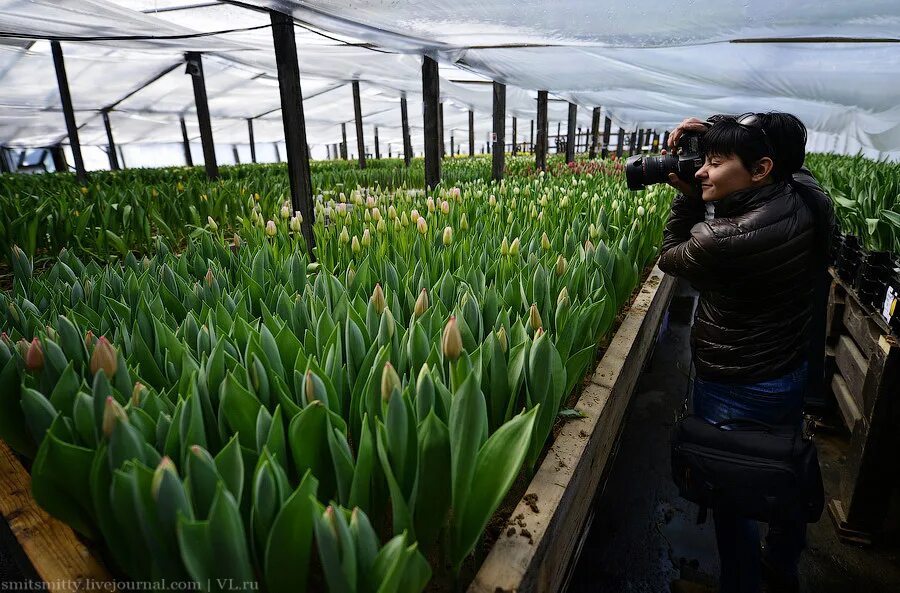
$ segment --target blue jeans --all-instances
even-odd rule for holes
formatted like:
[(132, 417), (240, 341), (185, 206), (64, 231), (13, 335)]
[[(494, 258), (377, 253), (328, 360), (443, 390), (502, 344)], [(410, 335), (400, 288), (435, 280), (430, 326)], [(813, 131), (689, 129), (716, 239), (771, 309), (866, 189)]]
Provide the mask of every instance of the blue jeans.
[[(802, 407), (808, 379), (807, 366), (804, 362), (799, 368), (779, 378), (751, 384), (721, 383), (695, 378), (692, 399), (693, 413), (712, 423), (738, 418), (757, 420), (771, 424), (789, 425), (799, 428), (802, 421)], [(760, 589), (761, 581), (759, 527), (757, 521), (742, 517), (739, 508), (716, 507), (713, 512), (720, 562), (720, 592), (725, 593), (757, 593)], [(796, 576), (800, 555), (806, 544), (806, 522), (804, 517), (793, 520), (771, 522), (766, 536), (767, 560), (780, 574)]]

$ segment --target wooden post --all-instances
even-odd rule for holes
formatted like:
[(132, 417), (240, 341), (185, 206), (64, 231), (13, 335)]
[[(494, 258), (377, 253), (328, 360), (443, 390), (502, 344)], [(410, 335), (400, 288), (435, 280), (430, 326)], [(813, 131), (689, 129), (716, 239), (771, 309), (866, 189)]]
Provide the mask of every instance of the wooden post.
[(236, 164), (240, 164), (240, 159), (238, 150), (237, 145), (232, 145), (233, 159), (235, 163)]
[(570, 163), (574, 162), (576, 136), (575, 138), (576, 130), (577, 105), (571, 102), (568, 105), (568, 123), (566, 147), (566, 162)]
[(374, 147), (375, 154), (375, 158), (380, 160), (381, 158), (378, 130), (378, 128), (376, 125), (374, 128), (374, 135), (375, 149)]
[(342, 139), (341, 150), (341, 158), (345, 160), (349, 159), (348, 154), (347, 138), (346, 129), (346, 123), (342, 123), (341, 126)]
[(453, 132), (453, 130), (451, 130), (450, 141), (450, 153), (451, 157), (456, 154), (455, 153), (455, 140)]
[(251, 157), (251, 162), (255, 164), (257, 161), (254, 132), (253, 122), (253, 118), (247, 118), (248, 128), (249, 142)]
[(282, 161), (278, 142), (273, 142), (274, 147), (276, 155), (276, 161), (279, 163), (283, 162)]
[(516, 155), (518, 151), (517, 142), (517, 119), (514, 115), (512, 118), (512, 144), (511, 151), (513, 155)]
[(670, 132), (666, 130), (663, 136), (662, 142), (663, 148), (667, 149), (668, 151), (668, 143)]
[(539, 90), (537, 100), (537, 145), (534, 147), (536, 168), (541, 170), (546, 171), (547, 167), (548, 138), (548, 91), (543, 90)]
[(597, 148), (600, 137), (599, 129), (600, 119), (600, 107), (594, 107), (592, 111), (591, 137), (590, 141), (589, 156), (590, 160), (596, 158), (597, 154)]
[(643, 147), (645, 143), (645, 130), (640, 128), (638, 133), (637, 148), (639, 154), (643, 152)]
[(446, 155), (446, 149), (444, 141), (444, 120), (443, 115), (444, 111), (442, 101), (439, 104), (438, 118), (439, 134), (440, 154), (442, 158)]
[(561, 122), (558, 122), (556, 140), (556, 152), (558, 155), (559, 151), (561, 134)]
[(124, 157), (124, 153), (123, 148), (122, 146), (118, 146), (118, 155), (120, 168), (123, 169), (127, 168), (127, 164)]
[(184, 118), (182, 115), (179, 119), (182, 133), (183, 147), (185, 158), (185, 162), (187, 166), (191, 167), (194, 165), (193, 162), (189, 139), (186, 127), (186, 123)]
[(440, 183), (441, 175), (441, 142), (439, 120), (439, 100), (440, 96), (438, 62), (426, 55), (423, 59), (422, 71), (423, 85), (423, 105), (425, 160), (425, 172), (426, 186), (433, 189)]
[(620, 159), (623, 155), (624, 139), (625, 130), (622, 127), (618, 128), (617, 140), (616, 157)]
[(534, 119), (530, 119), (530, 138), (529, 143), (531, 150), (531, 152), (534, 152)]
[(583, 138), (582, 128), (579, 126), (576, 133), (576, 138), (574, 150), (575, 154), (579, 153), (581, 150), (581, 146)]
[(119, 170), (119, 165), (117, 156), (116, 147), (110, 122), (108, 110), (102, 110), (102, 116), (108, 140), (108, 145), (107, 152), (111, 171), (112, 170)]
[(629, 156), (633, 156), (635, 153), (637, 142), (637, 136), (638, 132), (636, 128), (631, 134), (630, 138), (629, 149)]
[(209, 179), (218, 179), (219, 174), (214, 144), (202, 63), (202, 55), (198, 52), (186, 52), (185, 57), (187, 64), (187, 74), (191, 75), (193, 86), (196, 108), (207, 175)]
[(404, 163), (407, 168), (410, 164), (412, 153), (411, 140), (409, 127), (408, 112), (407, 99), (404, 93), (401, 98), (401, 114), (402, 124), (403, 146), (403, 153)]
[(305, 240), (309, 257), (314, 260), (315, 238), (313, 232), (314, 215), (308, 145), (305, 127), (297, 49), (294, 33), (294, 21), (291, 16), (275, 11), (270, 11), (280, 91), (285, 141), (287, 148), (288, 171), (290, 184), (292, 209), (301, 213), (302, 217), (301, 232)]
[(76, 176), (79, 183), (87, 184), (87, 176), (82, 155), (78, 133), (70, 91), (68, 84), (63, 55), (60, 42), (51, 40), (51, 47), (55, 68), (59, 92), (70, 145), (75, 162)]
[(601, 153), (601, 158), (607, 158), (609, 153), (608, 147), (610, 142), (611, 132), (611, 127), (612, 123), (610, 117), (605, 117), (603, 137)]
[(361, 108), (360, 89), (358, 80), (353, 80), (352, 86), (354, 109), (354, 115), (357, 141), (358, 159), (359, 168), (363, 170), (366, 166), (365, 147), (364, 143), (363, 126)]
[(474, 114), (473, 110), (469, 110), (468, 115), (468, 131), (469, 153), (470, 158), (474, 156), (475, 139), (474, 132)]
[(653, 131), (651, 148), (651, 152), (655, 153), (659, 153), (659, 142), (660, 140), (658, 132)]
[(503, 177), (505, 156), (506, 85), (495, 81), (493, 84), (493, 134), (492, 179), (496, 181), (501, 181)]

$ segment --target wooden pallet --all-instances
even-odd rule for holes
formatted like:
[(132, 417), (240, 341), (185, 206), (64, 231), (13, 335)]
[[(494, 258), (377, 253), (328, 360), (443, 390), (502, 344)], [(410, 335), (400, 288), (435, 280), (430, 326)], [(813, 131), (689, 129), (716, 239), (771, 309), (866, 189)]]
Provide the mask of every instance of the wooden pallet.
[(842, 471), (839, 495), (828, 503), (829, 512), (841, 540), (850, 543), (869, 544), (878, 533), (888, 512), (893, 484), (897, 481), (896, 457), (900, 449), (900, 356), (900, 346), (889, 327), (877, 313), (871, 313), (860, 301), (854, 290), (843, 282), (832, 269), (832, 282), (826, 316), (827, 356), (832, 375), (826, 378), (845, 424), (851, 435), (851, 447)]
[(517, 532), (512, 536), (502, 535), (491, 550), (469, 588), (468, 593), (546, 593), (559, 591), (564, 582), (568, 566), (576, 554), (581, 532), (587, 518), (604, 469), (612, 455), (624, 416), (642, 369), (652, 352), (660, 322), (672, 296), (676, 280), (654, 268), (594, 372), (590, 384), (584, 389), (576, 406), (586, 417), (565, 424), (512, 515), (524, 517), (515, 523)]

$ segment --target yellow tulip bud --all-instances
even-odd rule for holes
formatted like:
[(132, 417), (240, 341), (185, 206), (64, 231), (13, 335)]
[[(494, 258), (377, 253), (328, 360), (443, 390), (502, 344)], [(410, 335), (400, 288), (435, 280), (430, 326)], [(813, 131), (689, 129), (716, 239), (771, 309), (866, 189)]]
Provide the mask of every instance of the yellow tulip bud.
[(386, 306), (385, 297), (382, 288), (378, 282), (374, 287), (373, 293), (370, 299), (373, 305), (375, 312), (379, 315), (383, 312)]
[(539, 311), (536, 304), (532, 304), (529, 313), (529, 322), (532, 330), (536, 331), (542, 327), (542, 322)]
[(505, 256), (509, 254), (509, 246), (508, 241), (506, 237), (504, 237), (501, 243), (501, 255)]
[(555, 267), (555, 273), (557, 277), (561, 277), (566, 274), (567, 268), (567, 262), (565, 257), (560, 254), (557, 259)]
[(370, 232), (368, 228), (367, 228), (365, 229), (364, 229), (361, 242), (363, 247), (369, 247), (371, 244), (371, 236)]
[(460, 227), (462, 231), (468, 230), (469, 226), (466, 213), (463, 213), (460, 220)]
[(381, 389), (382, 401), (386, 402), (390, 400), (391, 395), (395, 389), (401, 389), (401, 384), (399, 376), (390, 362), (386, 362), (382, 372), (381, 383)]
[(277, 229), (275, 225), (274, 221), (270, 220), (266, 222), (265, 233), (269, 238), (274, 237), (277, 233)]
[(563, 286), (558, 296), (557, 302), (557, 306), (563, 305), (568, 306), (570, 303), (567, 287)]
[(460, 331), (457, 324), (455, 316), (451, 316), (445, 326), (442, 338), (442, 348), (445, 358), (454, 361), (458, 359), (462, 352), (462, 339)]
[(541, 244), (542, 248), (546, 251), (550, 249), (551, 245), (548, 237), (545, 231), (542, 235), (541, 240)]
[(509, 252), (511, 256), (515, 256), (519, 254), (520, 246), (520, 242), (519, 238), (515, 238), (510, 246)]
[(508, 351), (508, 337), (504, 326), (501, 326), (499, 330), (496, 333), (497, 338), (501, 348), (502, 352), (505, 353)]
[(451, 245), (453, 240), (453, 230), (451, 226), (446, 226), (443, 232), (443, 236), (442, 240), (444, 245), (447, 246)]
[(345, 244), (349, 243), (350, 240), (349, 233), (346, 226), (344, 226), (341, 231), (339, 235), (339, 241), (341, 244)]
[(426, 288), (422, 288), (422, 289), (415, 303), (414, 312), (414, 316), (417, 318), (422, 316), (430, 306), (429, 299)]

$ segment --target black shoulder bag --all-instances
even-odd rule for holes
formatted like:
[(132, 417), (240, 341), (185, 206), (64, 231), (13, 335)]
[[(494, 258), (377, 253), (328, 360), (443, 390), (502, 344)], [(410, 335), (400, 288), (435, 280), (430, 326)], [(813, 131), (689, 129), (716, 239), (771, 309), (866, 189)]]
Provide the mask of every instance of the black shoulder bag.
[[(805, 518), (807, 522), (817, 522), (824, 509), (824, 489), (815, 445), (807, 431), (789, 426), (773, 426), (753, 420), (737, 418), (714, 424), (688, 413), (686, 401), (675, 422), (671, 443), (671, 462), (673, 478), (681, 496), (701, 506), (699, 519), (702, 523), (706, 510), (721, 505), (738, 509), (741, 515), (763, 522), (785, 519)], [(798, 190), (817, 219), (821, 220), (812, 198), (806, 191)], [(822, 224), (816, 224), (817, 245), (829, 239)], [(822, 365), (809, 365), (811, 373)], [(816, 381), (811, 380), (810, 387), (815, 389)], [(812, 344), (811, 356), (818, 349)], [(813, 314), (817, 315), (818, 305), (813, 307)]]

